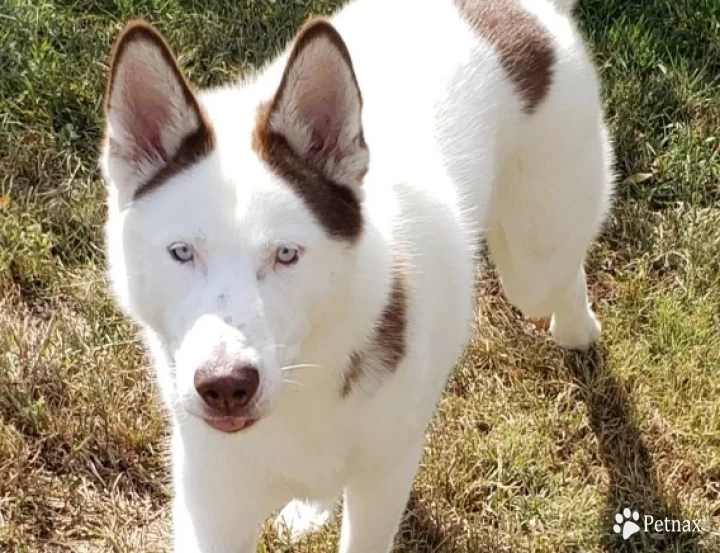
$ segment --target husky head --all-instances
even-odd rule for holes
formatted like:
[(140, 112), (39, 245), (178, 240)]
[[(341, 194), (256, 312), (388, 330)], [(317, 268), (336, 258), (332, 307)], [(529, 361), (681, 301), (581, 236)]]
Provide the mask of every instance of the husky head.
[(270, 412), (278, 396), (284, 367), (298, 361), (315, 328), (325, 323), (337, 309), (338, 298), (349, 296), (359, 242), (364, 232), (361, 187), (369, 160), (361, 125), (362, 100), (348, 52), (337, 31), (322, 19), (304, 26), (290, 51), (279, 83), (266, 98), (248, 100), (244, 90), (233, 90), (221, 100), (195, 94), (165, 41), (149, 24), (138, 22), (129, 25), (114, 44), (105, 104), (106, 131), (101, 164), (108, 191), (107, 247), (110, 277), (115, 294), (126, 312), (146, 329), (158, 360), (159, 382), (173, 410), (193, 415), (224, 432), (238, 431)]

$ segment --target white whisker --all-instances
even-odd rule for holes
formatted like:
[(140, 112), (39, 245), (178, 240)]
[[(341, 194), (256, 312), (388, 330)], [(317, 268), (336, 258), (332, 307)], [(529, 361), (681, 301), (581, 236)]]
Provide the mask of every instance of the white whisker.
[(283, 384), (287, 383), (296, 386), (300, 388), (306, 389), (310, 392), (316, 395), (317, 395), (317, 390), (316, 390), (304, 383), (289, 379), (285, 378), (283, 380)]
[(296, 364), (294, 365), (289, 365), (281, 367), (281, 371), (288, 371), (296, 369), (309, 368), (324, 368), (326, 369), (327, 367), (317, 364)]

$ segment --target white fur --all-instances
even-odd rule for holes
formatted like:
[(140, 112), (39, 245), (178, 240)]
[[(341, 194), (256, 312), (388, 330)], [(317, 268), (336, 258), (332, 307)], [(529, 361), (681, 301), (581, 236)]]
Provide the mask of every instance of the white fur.
[[(561, 346), (585, 348), (599, 336), (599, 325), (588, 305), (582, 260), (605, 215), (611, 194), (610, 147), (602, 119), (596, 75), (573, 23), (545, 0), (521, 0), (551, 33), (557, 57), (551, 90), (535, 114), (527, 115), (494, 50), (458, 14), (452, 0), (357, 0), (331, 19), (349, 48), (363, 99), (362, 123), (370, 154), (369, 171), (362, 186), (365, 229), (354, 247), (328, 237), (299, 197), (261, 162), (250, 147), (257, 106), (275, 95), (287, 55), (247, 82), (200, 95), (217, 137), (216, 152), (136, 202), (127, 201), (133, 190), (121, 161), (104, 152), (102, 162), (111, 195), (107, 239), (111, 281), (122, 306), (143, 326), (165, 400), (172, 415), (172, 469), (174, 484), (174, 548), (177, 553), (249, 553), (255, 550), (260, 524), (274, 511), (296, 499), (314, 504), (305, 508), (287, 507), (281, 519), (296, 537), (322, 523), (334, 501), (343, 497), (341, 553), (389, 552), (425, 442), (425, 430), (450, 371), (470, 336), (474, 303), (475, 252), (478, 232), (485, 232), (509, 299), (529, 316), (553, 316), (552, 333)], [(260, 366), (259, 421), (251, 428), (229, 436), (212, 429), (196, 416), (201, 402), (192, 385), (195, 368), (212, 357), (217, 345)], [(339, 392), (351, 352), (363, 349), (388, 298), (394, 265), (401, 259), (408, 283), (407, 353), (394, 375), (360, 381), (347, 399)], [(304, 248), (300, 261), (292, 267), (273, 267), (274, 248), (288, 244)], [(181, 266), (167, 255), (167, 246), (179, 240), (194, 246), (195, 263)], [(287, 364), (314, 365), (283, 370)], [(558, 0), (564, 12), (572, 3)]]
[(578, 0), (552, 0), (555, 5), (561, 10), (567, 13), (571, 12), (574, 8)]

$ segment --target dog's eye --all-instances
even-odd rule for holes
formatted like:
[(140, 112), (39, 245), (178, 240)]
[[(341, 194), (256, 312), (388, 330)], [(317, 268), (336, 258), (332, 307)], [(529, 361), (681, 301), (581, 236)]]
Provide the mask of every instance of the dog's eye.
[(186, 263), (193, 260), (194, 255), (192, 247), (184, 243), (180, 242), (175, 242), (168, 247), (168, 251), (173, 259), (178, 262), (182, 263)]
[(299, 258), (299, 253), (298, 249), (290, 247), (281, 247), (277, 250), (276, 257), (276, 261), (284, 265), (291, 265), (297, 262)]

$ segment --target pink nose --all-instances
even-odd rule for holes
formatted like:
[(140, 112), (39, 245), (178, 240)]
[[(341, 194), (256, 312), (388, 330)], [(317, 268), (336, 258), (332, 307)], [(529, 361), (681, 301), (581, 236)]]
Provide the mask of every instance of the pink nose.
[(209, 407), (220, 414), (237, 417), (250, 402), (256, 393), (259, 386), (259, 374), (257, 369), (250, 365), (239, 365), (228, 371), (219, 371), (213, 368), (202, 368), (196, 371), (194, 378), (195, 389)]

